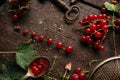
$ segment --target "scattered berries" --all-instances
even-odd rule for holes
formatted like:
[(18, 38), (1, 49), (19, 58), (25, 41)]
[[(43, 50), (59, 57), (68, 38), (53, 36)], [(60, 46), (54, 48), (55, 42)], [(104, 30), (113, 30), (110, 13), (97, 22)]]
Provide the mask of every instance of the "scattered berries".
[(43, 41), (44, 40), (44, 36), (42, 35), (40, 35), (39, 38), (40, 41)]
[(19, 19), (18, 15), (13, 15), (12, 20), (13, 18), (13, 21), (17, 22)]
[(73, 47), (71, 46), (67, 46), (65, 50), (67, 53), (72, 53), (73, 51)]
[(24, 35), (27, 35), (29, 31), (30, 30), (24, 29), (23, 32)]
[(53, 43), (53, 39), (51, 38), (50, 37), (47, 41), (48, 44), (52, 44)]
[(63, 44), (62, 42), (58, 42), (56, 45), (57, 48), (60, 49), (62, 48)]
[(35, 37), (36, 35), (37, 34), (33, 31), (32, 30), (31, 37)]

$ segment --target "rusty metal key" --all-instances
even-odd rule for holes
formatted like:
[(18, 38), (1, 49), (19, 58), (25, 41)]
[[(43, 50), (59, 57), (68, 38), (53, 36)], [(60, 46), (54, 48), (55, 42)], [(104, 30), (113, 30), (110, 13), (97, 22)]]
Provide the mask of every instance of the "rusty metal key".
[[(79, 7), (75, 5), (69, 6), (64, 2), (61, 0), (50, 0), (53, 1), (60, 6), (65, 10), (66, 10), (65, 16), (67, 20), (72, 21), (74, 20), (79, 16), (80, 12), (80, 8)], [(74, 13), (74, 15), (72, 15), (70, 14)]]

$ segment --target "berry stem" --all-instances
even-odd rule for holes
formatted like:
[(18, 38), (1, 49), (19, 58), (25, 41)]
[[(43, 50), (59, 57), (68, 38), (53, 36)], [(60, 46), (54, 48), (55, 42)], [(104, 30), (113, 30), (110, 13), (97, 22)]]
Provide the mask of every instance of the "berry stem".
[(0, 54), (15, 54), (16, 52), (17, 51), (12, 51), (4, 52), (0, 51)]

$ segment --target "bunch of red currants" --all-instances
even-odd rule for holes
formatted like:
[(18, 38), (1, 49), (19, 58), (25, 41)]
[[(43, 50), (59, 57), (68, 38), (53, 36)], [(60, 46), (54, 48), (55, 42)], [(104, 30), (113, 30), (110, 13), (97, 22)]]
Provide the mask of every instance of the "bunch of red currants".
[(95, 13), (95, 15), (91, 14), (92, 15), (89, 15), (83, 18), (83, 20), (79, 21), (79, 24), (83, 26), (85, 26), (85, 34), (81, 37), (80, 41), (81, 39), (81, 42), (90, 46), (93, 46), (94, 49), (97, 49), (102, 51), (103, 49), (104, 51), (104, 47), (103, 42), (105, 41), (107, 32), (108, 32), (108, 29), (109, 27), (107, 23), (109, 19), (110, 21), (110, 16), (108, 16), (105, 14), (100, 14), (96, 15)]

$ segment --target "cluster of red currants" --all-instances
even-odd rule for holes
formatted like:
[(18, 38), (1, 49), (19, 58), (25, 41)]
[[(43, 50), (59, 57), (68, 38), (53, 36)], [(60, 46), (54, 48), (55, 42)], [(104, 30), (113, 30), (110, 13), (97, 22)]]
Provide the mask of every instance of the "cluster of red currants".
[[(45, 37), (42, 35), (37, 36), (36, 32), (32, 31), (31, 34), (31, 36), (32, 40), (36, 40), (37, 37), (37, 40), (41, 42), (45, 40)], [(67, 53), (72, 53), (73, 51), (73, 47), (70, 45), (69, 45), (65, 47), (65, 51)], [(56, 48), (59, 49), (64, 49), (63, 47), (63, 43), (61, 42), (57, 42), (56, 44)], [(53, 43), (53, 39), (52, 38), (48, 38), (47, 41), (46, 41), (48, 45), (54, 44)], [(29, 30), (28, 29), (24, 29), (23, 32), (23, 34), (24, 36), (28, 34), (29, 32)], [(20, 30), (20, 26), (15, 26), (15, 30), (18, 31)]]
[(21, 19), (25, 16), (26, 11), (30, 9), (29, 1), (31, 0), (9, 0), (9, 4), (10, 3), (12, 7), (11, 10), (12, 8), (11, 12), (13, 12), (12, 20), (15, 22), (19, 21)]
[(44, 58), (39, 58), (35, 60), (30, 64), (30, 69), (29, 67), (30, 71), (35, 75), (33, 76), (38, 76), (44, 74), (42, 73), (46, 73), (44, 72), (48, 69), (49, 65), (49, 62), (46, 58), (42, 57)]
[(82, 71), (81, 68), (76, 68), (75, 71), (71, 76), (71, 80), (85, 80), (85, 75)]
[(80, 40), (81, 40), (81, 42), (86, 44), (90, 46), (93, 46), (94, 49), (103, 50), (104, 50), (104, 47), (103, 42), (105, 41), (106, 37), (106, 35), (108, 31), (109, 26), (107, 25), (107, 21), (110, 20), (110, 16), (108, 16), (105, 14), (101, 14), (95, 15), (97, 14), (93, 15), (91, 15), (93, 14), (89, 15), (83, 18), (83, 20), (79, 21), (79, 24), (83, 26), (85, 26), (85, 35), (82, 36)]

